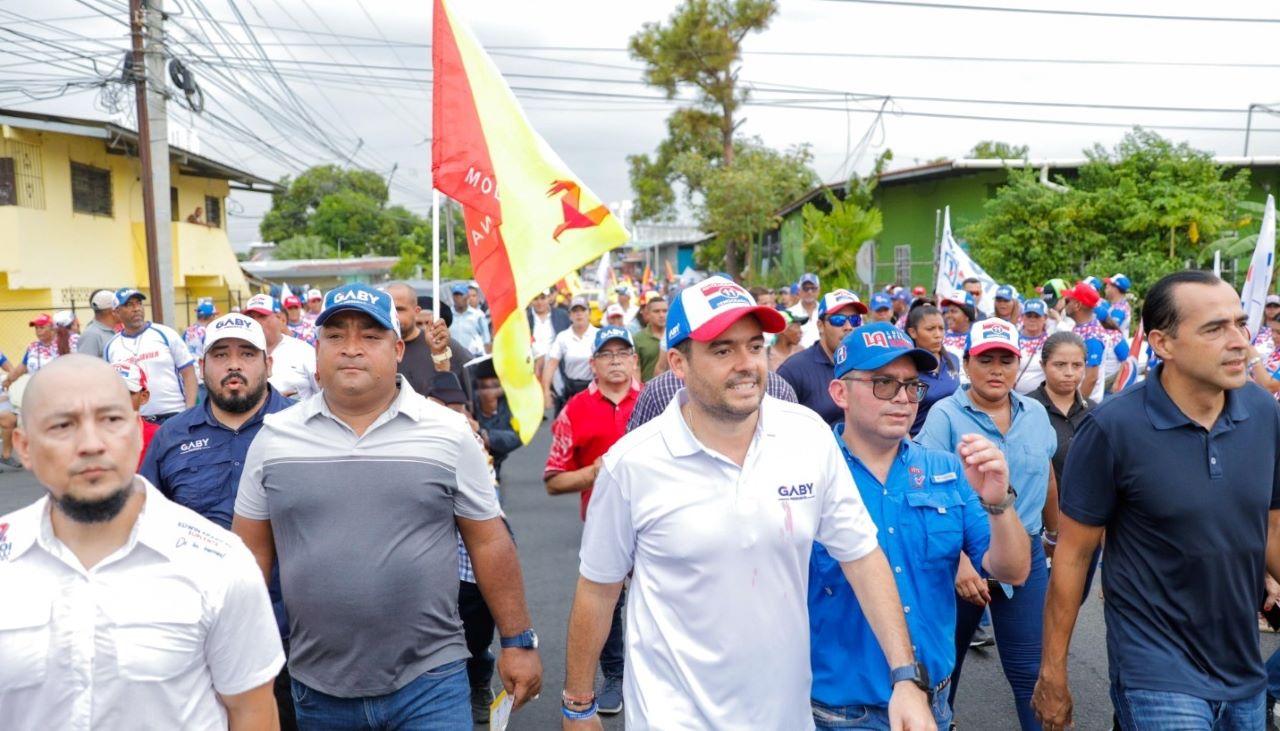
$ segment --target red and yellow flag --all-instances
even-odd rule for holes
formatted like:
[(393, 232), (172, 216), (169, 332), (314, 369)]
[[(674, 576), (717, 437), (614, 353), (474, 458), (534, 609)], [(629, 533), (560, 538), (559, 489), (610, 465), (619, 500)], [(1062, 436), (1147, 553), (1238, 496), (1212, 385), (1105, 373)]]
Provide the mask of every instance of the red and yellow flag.
[(644, 268), (642, 276), (641, 287), (644, 291), (648, 291), (654, 287), (653, 271), (647, 263)]
[(675, 274), (670, 260), (664, 260), (664, 264), (665, 266), (667, 283), (671, 284), (676, 282), (677, 278)]
[(494, 334), (494, 363), (523, 441), (529, 442), (540, 423), (543, 406), (541, 388), (534, 376), (531, 354), (531, 334), (523, 310), (537, 292), (555, 284), (567, 274), (625, 242), (628, 234), (617, 219), (574, 175), (532, 127), (494, 63), (444, 0), (434, 0), (433, 29), (433, 117), (432, 170), (434, 187), (463, 205), (468, 246), (475, 278), (489, 302)]

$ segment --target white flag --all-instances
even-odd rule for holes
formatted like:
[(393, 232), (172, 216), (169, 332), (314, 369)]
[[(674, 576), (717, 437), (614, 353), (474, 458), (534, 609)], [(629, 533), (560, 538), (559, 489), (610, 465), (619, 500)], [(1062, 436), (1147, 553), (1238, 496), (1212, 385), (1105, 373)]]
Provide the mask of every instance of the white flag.
[(945, 210), (942, 236), (940, 247), (935, 292), (939, 298), (945, 298), (963, 292), (962, 283), (966, 278), (977, 278), (982, 284), (982, 296), (979, 309), (989, 312), (993, 302), (997, 283), (961, 248), (952, 235), (948, 206)]
[(1268, 194), (1263, 220), (1241, 295), (1242, 306), (1247, 316), (1248, 329), (1251, 336), (1255, 336), (1259, 331), (1266, 297), (1271, 285), (1276, 238), (1275, 221), (1275, 205), (1273, 196)]
[(596, 277), (599, 284), (599, 302), (602, 309), (607, 307), (609, 299), (609, 292), (610, 252), (606, 251), (600, 258), (596, 273)]

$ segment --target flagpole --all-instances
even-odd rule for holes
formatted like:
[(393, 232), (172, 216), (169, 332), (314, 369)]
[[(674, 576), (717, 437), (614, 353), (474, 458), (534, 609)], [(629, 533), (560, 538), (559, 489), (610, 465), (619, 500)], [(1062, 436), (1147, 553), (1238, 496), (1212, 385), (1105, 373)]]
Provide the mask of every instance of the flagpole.
[(433, 318), (439, 318), (441, 314), (441, 308), (442, 294), (440, 290), (440, 272), (439, 268), (440, 248), (440, 192), (433, 187), (432, 204), (432, 264)]

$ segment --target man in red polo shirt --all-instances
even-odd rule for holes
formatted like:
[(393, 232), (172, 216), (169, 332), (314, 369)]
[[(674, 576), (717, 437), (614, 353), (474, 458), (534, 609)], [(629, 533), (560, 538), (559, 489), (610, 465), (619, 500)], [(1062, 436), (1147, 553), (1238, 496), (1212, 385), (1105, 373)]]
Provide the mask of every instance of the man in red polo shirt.
[[(635, 379), (637, 365), (633, 337), (624, 327), (606, 326), (597, 331), (591, 364), (594, 378), (589, 387), (571, 398), (552, 425), (552, 444), (544, 473), (544, 481), (549, 495), (581, 492), (580, 515), (584, 519), (601, 458), (625, 433), (639, 394)], [(624, 663), (622, 616), (625, 599), (624, 589), (615, 608), (609, 636), (599, 658), (605, 684), (597, 695), (598, 713), (615, 714), (622, 710), (622, 686)]]

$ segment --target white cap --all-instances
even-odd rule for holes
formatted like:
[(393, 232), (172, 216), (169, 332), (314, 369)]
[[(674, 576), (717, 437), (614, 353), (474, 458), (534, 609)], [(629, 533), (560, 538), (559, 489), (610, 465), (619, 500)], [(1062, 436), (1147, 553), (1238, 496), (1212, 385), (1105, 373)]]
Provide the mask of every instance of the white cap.
[(323, 300), (324, 295), (322, 291), (313, 287), (306, 292), (306, 301)]
[(619, 304), (610, 304), (606, 310), (605, 314), (606, 318), (616, 316), (621, 316), (625, 317), (625, 311)]
[(244, 340), (260, 350), (266, 351), (266, 340), (264, 332), (258, 323), (245, 315), (237, 313), (230, 313), (214, 320), (206, 326), (206, 333), (202, 355), (207, 354), (214, 344), (223, 339), (233, 338)]
[(53, 324), (56, 326), (66, 328), (70, 327), (76, 320), (75, 314), (70, 310), (63, 310), (55, 313), (53, 317)]
[(131, 393), (138, 393), (148, 388), (145, 372), (135, 363), (126, 363), (122, 362), (111, 365), (125, 381), (127, 389)]

